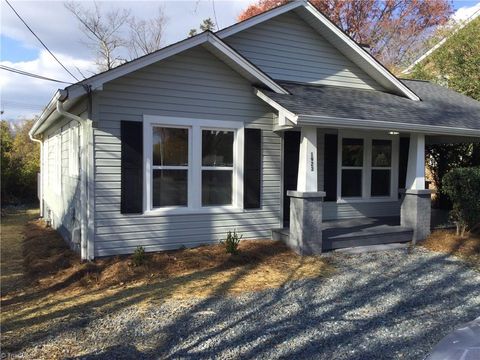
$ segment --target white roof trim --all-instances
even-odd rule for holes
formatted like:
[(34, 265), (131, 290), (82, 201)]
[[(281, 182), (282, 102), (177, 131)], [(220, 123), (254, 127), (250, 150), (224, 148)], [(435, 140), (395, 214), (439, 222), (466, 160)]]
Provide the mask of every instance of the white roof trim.
[[(254, 89), (254, 92), (257, 96), (279, 112), (279, 116), (285, 116), (285, 118), (295, 124), (297, 124), (298, 118), (298, 116), (279, 104), (265, 94), (259, 89)], [(281, 125), (283, 124), (278, 124)]]
[[(300, 16), (304, 15), (300, 10), (304, 9), (318, 21), (321, 25), (325, 27), (338, 38), (352, 51), (361, 58), (363, 64), (357, 64), (362, 68), (369, 67), (367, 72), (375, 75), (371, 77), (378, 81), (376, 77), (381, 79), (380, 84), (383, 83), (389, 85), (385, 87), (395, 90), (398, 93), (403, 95), (412, 100), (419, 101), (419, 97), (391, 73), (374, 58), (326, 17), (317, 10), (312, 4), (307, 1), (301, 0), (297, 0), (278, 7), (217, 32), (216, 35), (222, 39), (232, 35), (275, 17), (290, 11), (297, 9), (296, 13)], [(326, 34), (320, 34), (323, 36)]]
[(222, 39), (230, 36), (263, 22), (280, 15), (290, 11), (301, 6), (305, 6), (307, 3), (307, 1), (301, 0), (296, 0), (270, 10), (228, 27), (224, 29), (220, 30), (215, 33), (218, 37)]

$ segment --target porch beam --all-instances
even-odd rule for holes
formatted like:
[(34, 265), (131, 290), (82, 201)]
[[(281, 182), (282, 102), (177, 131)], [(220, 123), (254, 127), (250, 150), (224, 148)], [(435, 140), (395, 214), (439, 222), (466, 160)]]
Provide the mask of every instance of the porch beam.
[(297, 183), (297, 191), (302, 192), (318, 192), (317, 151), (317, 132), (316, 127), (310, 126), (301, 127), (301, 138), (299, 156), (299, 163)]
[(406, 182), (406, 189), (413, 190), (421, 190), (425, 189), (425, 134), (410, 134), (410, 141), (408, 159)]

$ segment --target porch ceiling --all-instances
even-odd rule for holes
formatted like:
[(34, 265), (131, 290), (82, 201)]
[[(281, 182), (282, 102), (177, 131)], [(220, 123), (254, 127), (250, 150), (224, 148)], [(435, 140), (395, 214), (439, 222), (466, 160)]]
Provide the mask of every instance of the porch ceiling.
[(434, 134), (447, 134), (480, 137), (480, 102), (443, 87), (425, 81), (403, 80), (405, 84), (421, 97), (421, 101), (413, 101), (404, 97), (388, 93), (370, 90), (363, 90), (345, 87), (325, 86), (284, 82), (279, 82), (290, 94), (279, 94), (266, 90), (260, 90), (263, 95), (282, 108), (297, 116), (297, 124), (317, 124), (321, 126), (330, 126), (366, 128), (373, 129), (385, 129), (422, 132)]

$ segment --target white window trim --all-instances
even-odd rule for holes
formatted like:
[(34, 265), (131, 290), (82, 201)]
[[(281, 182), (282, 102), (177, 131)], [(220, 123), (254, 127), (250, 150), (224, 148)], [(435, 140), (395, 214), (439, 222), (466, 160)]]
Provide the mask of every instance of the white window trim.
[[(337, 179), (337, 203), (377, 202), (389, 202), (398, 200), (398, 182), (399, 160), (399, 135), (390, 135), (384, 132), (367, 132), (348, 130), (340, 130), (338, 134)], [(343, 138), (363, 139), (364, 143), (364, 151), (362, 173), (362, 197), (347, 197), (343, 198), (341, 194), (342, 177), (342, 169), (354, 168), (359, 169), (358, 167), (343, 167), (342, 164), (342, 146)], [(391, 167), (380, 168), (379, 169), (391, 169), (390, 188), (390, 196), (371, 196), (371, 177), (372, 169), (377, 169), (377, 167), (372, 167), (372, 140), (392, 140), (392, 158)]]
[[(243, 212), (243, 167), (244, 145), (244, 126), (243, 122), (172, 117), (152, 115), (143, 115), (144, 158), (144, 189), (143, 206), (145, 215), (208, 213), (227, 212)], [(153, 208), (152, 147), (153, 136), (152, 131), (154, 126), (175, 127), (189, 128), (188, 203), (188, 207), (167, 207)], [(201, 130), (227, 130), (234, 131), (232, 201), (232, 205), (224, 206), (214, 206), (202, 207), (201, 200), (201, 173), (202, 169), (201, 138)]]

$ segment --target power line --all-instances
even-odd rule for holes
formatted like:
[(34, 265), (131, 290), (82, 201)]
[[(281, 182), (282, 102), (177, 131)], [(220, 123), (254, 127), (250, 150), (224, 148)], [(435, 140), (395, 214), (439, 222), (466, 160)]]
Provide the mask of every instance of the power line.
[(42, 45), (58, 63), (69, 73), (75, 80), (79, 81), (79, 79), (68, 70), (52, 52), (46, 45), (36, 34), (19, 14), (15, 9), (10, 3), (8, 0), (5, 0), (8, 5), (16, 15), (22, 22), (27, 28), (36, 38)]
[(215, 0), (212, 0), (212, 4), (214, 16), (216, 24), (217, 31), (218, 29), (219, 31), (220, 26), (219, 25), (217, 16), (216, 11), (215, 4)]
[(42, 80), (46, 80), (55, 82), (60, 83), (68, 84), (72, 84), (74, 83), (59, 80), (51, 78), (36, 74), (17, 69), (3, 65), (0, 65), (0, 69), (3, 70), (18, 74), (35, 78)]

